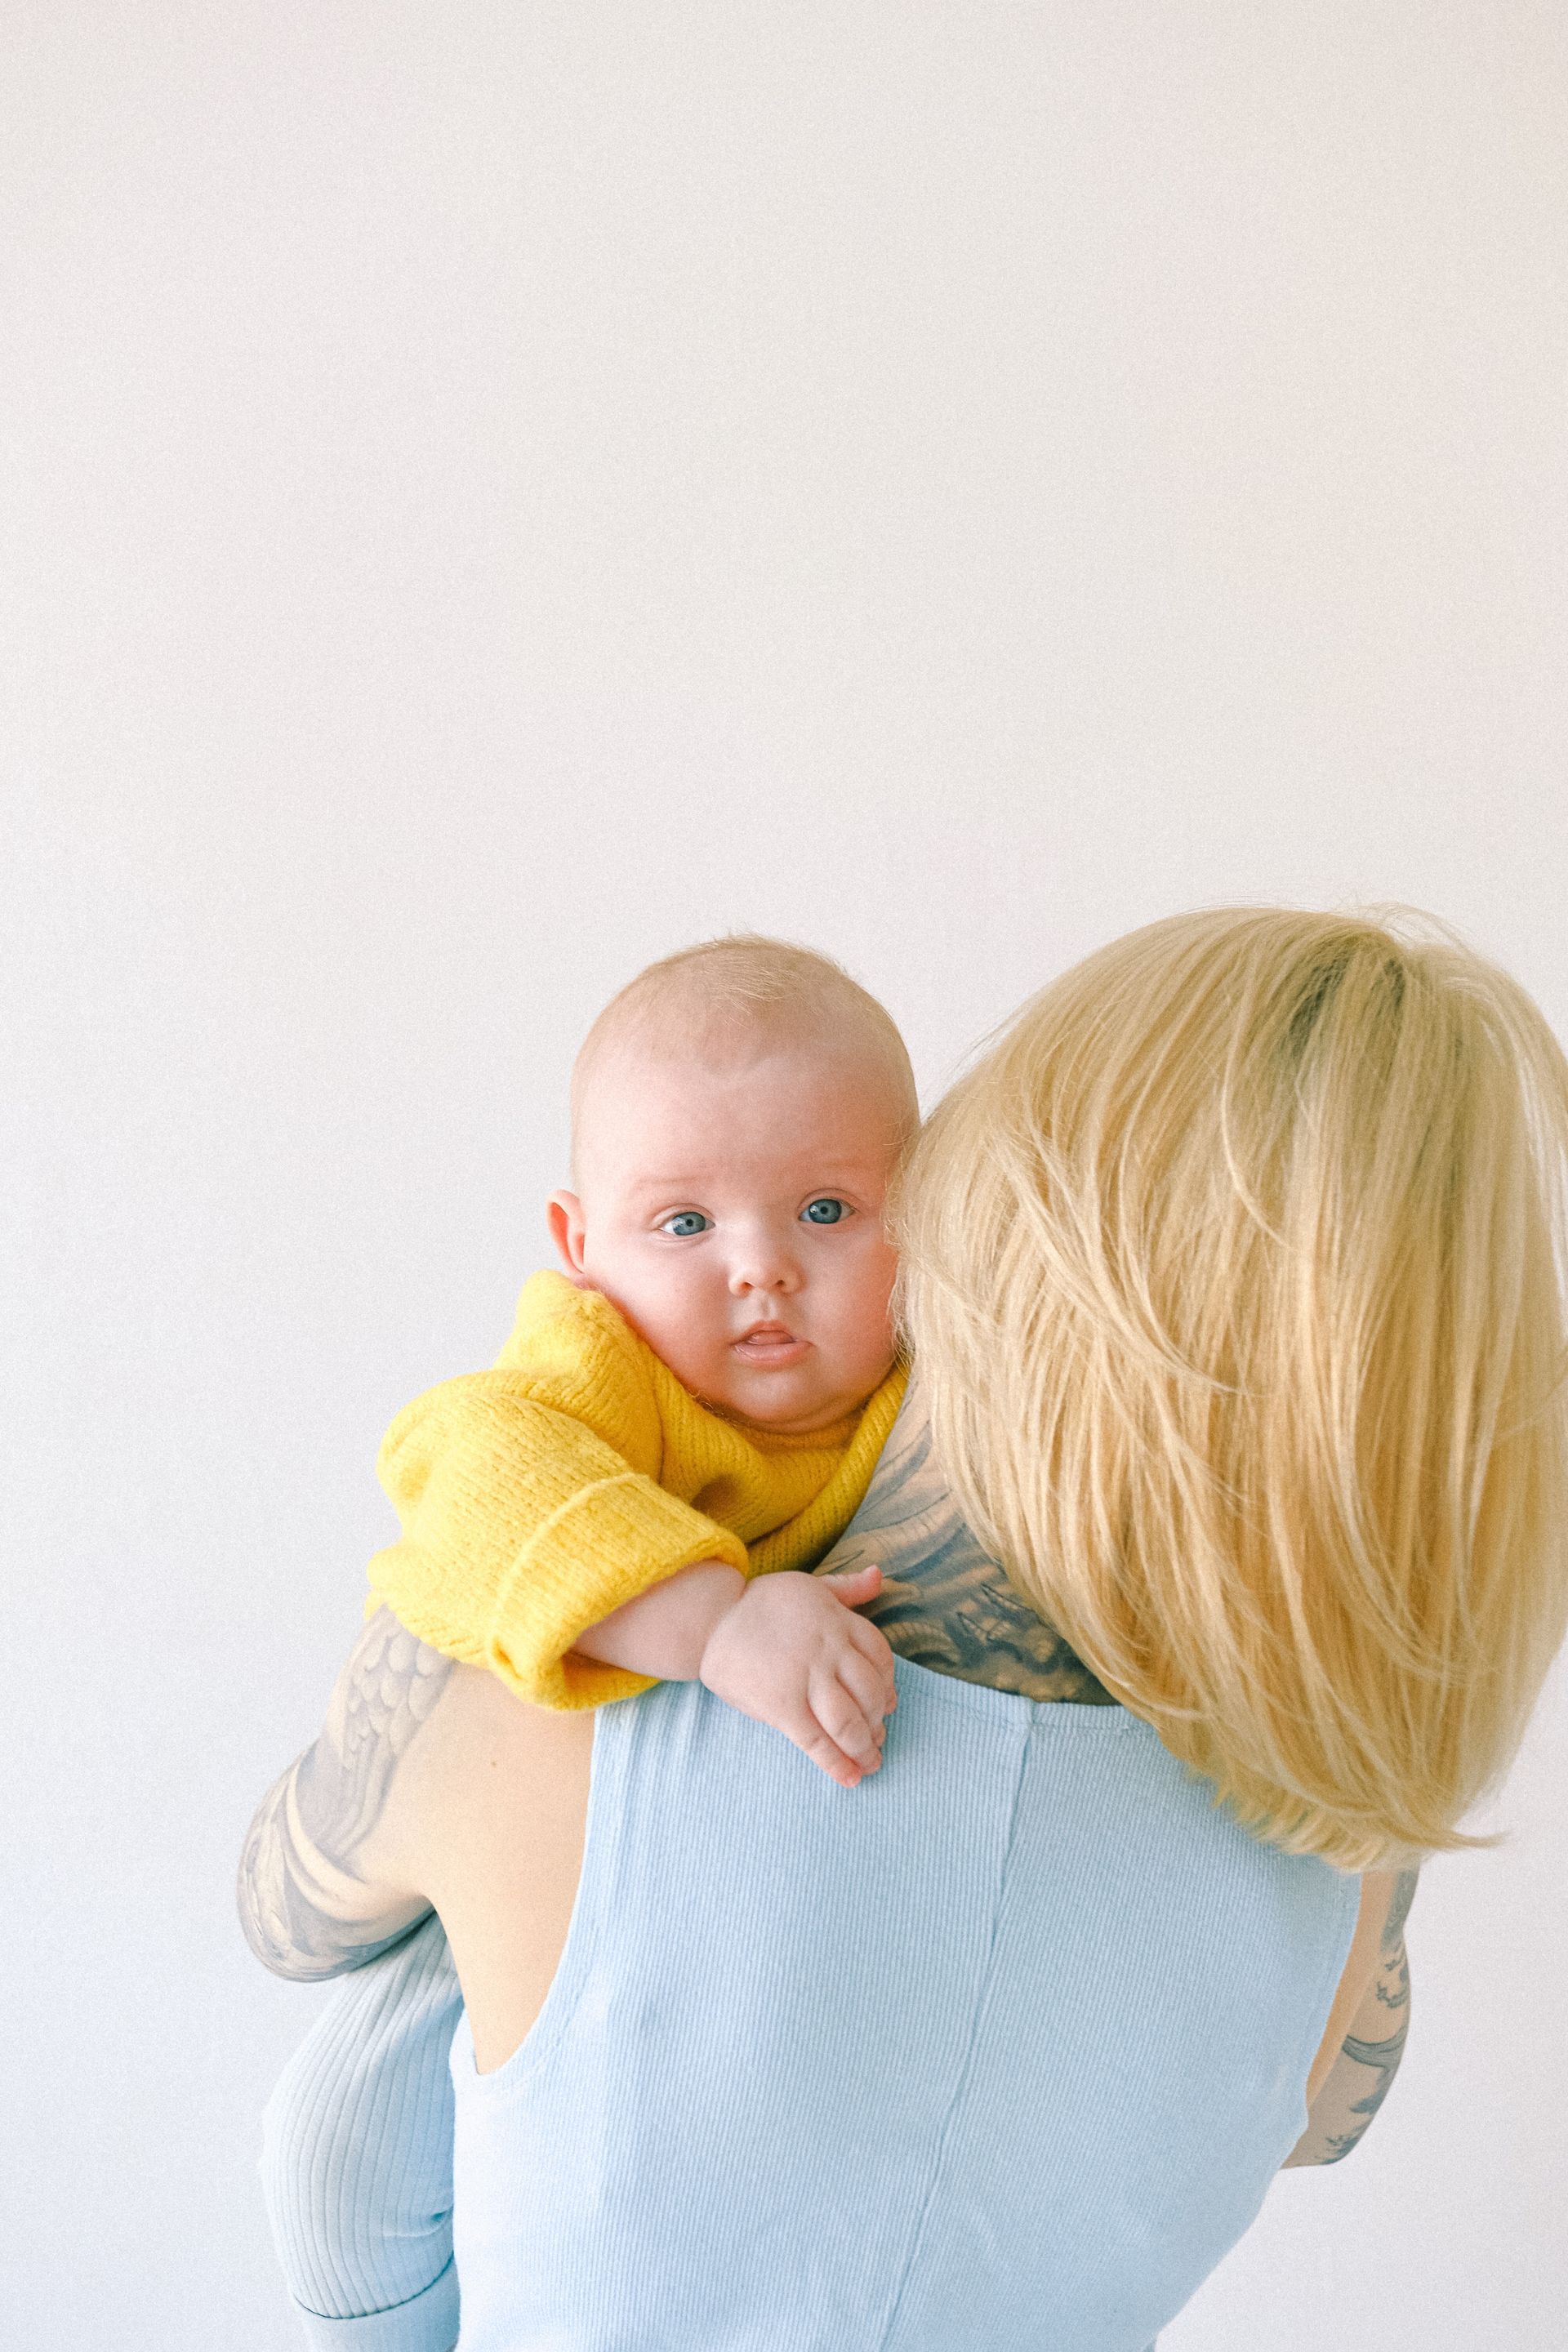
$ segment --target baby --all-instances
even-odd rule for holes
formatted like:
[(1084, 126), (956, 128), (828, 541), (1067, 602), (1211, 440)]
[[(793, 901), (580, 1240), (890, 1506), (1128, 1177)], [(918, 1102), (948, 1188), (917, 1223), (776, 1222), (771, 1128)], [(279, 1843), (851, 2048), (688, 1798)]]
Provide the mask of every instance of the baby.
[[(670, 1677), (700, 1677), (720, 1698), (782, 1731), (845, 1787), (877, 1770), (895, 1688), (887, 1640), (854, 1610), (879, 1590), (880, 1570), (810, 1576), (860, 1503), (903, 1393), (888, 1311), (895, 1262), (883, 1225), (884, 1192), (918, 1115), (910, 1060), (889, 1014), (833, 962), (810, 951), (761, 938), (728, 938), (647, 969), (600, 1015), (578, 1056), (573, 1085), (573, 1185), (551, 1200), (550, 1225), (566, 1271), (532, 1276), (497, 1366), (430, 1390), (388, 1431), (379, 1466), (404, 1533), (371, 1563), (372, 1597), (433, 1648), (492, 1670), (524, 1699), (559, 1707), (592, 1706)], [(279, 2252), (308, 2335), (320, 2344), (445, 2347), (456, 2333), (456, 2284), (450, 2271), (451, 2106), (445, 2063), (461, 1999), (438, 1933), (430, 1928), (351, 1976), (291, 2064), (270, 2105), (263, 2169)]]
[(918, 1114), (902, 1040), (882, 1008), (826, 958), (780, 943), (742, 937), (689, 950), (645, 971), (599, 1016), (578, 1058), (573, 1086), (573, 1190), (552, 1196), (549, 1222), (567, 1273), (536, 1275), (524, 1289), (513, 1335), (491, 1371), (444, 1383), (409, 1406), (390, 1429), (378, 1465), (405, 1533), (371, 1564), (372, 1596), (432, 1647), (493, 1670), (522, 1697), (553, 1706), (592, 1706), (665, 1677), (700, 1677), (731, 1705), (777, 1727), (846, 1786), (878, 1766), (883, 1717), (894, 1702), (890, 1654), (881, 1634), (850, 1612), (879, 1589), (875, 1569), (829, 1581), (802, 1574), (832, 1545), (861, 1499), (902, 1394), (888, 1314), (895, 1259), (882, 1225), (886, 1184)]

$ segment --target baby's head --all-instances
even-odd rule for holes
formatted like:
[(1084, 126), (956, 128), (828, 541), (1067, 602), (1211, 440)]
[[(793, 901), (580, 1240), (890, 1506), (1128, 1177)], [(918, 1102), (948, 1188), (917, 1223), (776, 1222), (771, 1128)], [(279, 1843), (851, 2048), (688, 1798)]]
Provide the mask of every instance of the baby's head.
[(645, 970), (600, 1013), (579, 1055), (573, 1077), (573, 1189), (552, 1197), (551, 1231), (574, 1277), (606, 1294), (687, 1388), (708, 1403), (773, 1432), (802, 1433), (827, 1428), (860, 1404), (889, 1371), (894, 1352), (888, 1307), (896, 1261), (882, 1222), (887, 1184), (919, 1118), (912, 1071), (900, 1034), (885, 1010), (829, 958), (781, 941), (742, 935), (689, 949)]

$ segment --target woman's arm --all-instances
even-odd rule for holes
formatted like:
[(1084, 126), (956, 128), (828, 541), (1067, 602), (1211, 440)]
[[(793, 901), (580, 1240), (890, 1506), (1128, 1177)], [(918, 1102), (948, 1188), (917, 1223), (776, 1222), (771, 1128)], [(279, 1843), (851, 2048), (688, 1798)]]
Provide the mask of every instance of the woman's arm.
[(1403, 1928), (1417, 1885), (1415, 1870), (1399, 1872), (1394, 1879), (1378, 1937), (1374, 1964), (1363, 1986), (1336, 2054), (1312, 2089), (1307, 2128), (1286, 2161), (1286, 2168), (1331, 2164), (1341, 2160), (1360, 2142), (1384, 2101), (1403, 2056), (1409, 2020), (1409, 1976)]
[(412, 1891), (396, 1842), (389, 1840), (388, 1807), (412, 1743), (447, 1697), (455, 1662), (416, 1640), (384, 1608), (366, 1624), (335, 1687), (322, 1733), (276, 1783), (254, 1816), (241, 1859), (237, 1892), (241, 1924), (255, 1954), (274, 1972), (298, 1981), (331, 1978), (362, 1965), (405, 1936), (431, 1908), (422, 1894)]
[(580, 1870), (594, 1734), (594, 1715), (524, 1706), (493, 1676), (424, 1648), (384, 1610), (367, 1625), (337, 1685), (323, 1734), (268, 1795), (252, 1825), (240, 1871), (239, 1912), (251, 1947), (273, 1971), (299, 1980), (334, 1976), (361, 1966), (402, 1939), (435, 1907), (447, 1932), (482, 2068), (500, 2063), (525, 2034), (552, 1979), (565, 1937)]
[(323, 1732), (263, 1801), (246, 1843), (238, 1887), (240, 1918), (253, 1950), (275, 1972), (300, 1981), (336, 1976), (365, 1964), (409, 1934), (435, 1908), (446, 1927), (479, 2041), (490, 2042), (537, 2010), (558, 1960), (580, 1868), (594, 1731), (592, 1712), (552, 1710), (518, 1702), (496, 1677), (426, 1648), (384, 1610), (365, 1627), (336, 1686)]

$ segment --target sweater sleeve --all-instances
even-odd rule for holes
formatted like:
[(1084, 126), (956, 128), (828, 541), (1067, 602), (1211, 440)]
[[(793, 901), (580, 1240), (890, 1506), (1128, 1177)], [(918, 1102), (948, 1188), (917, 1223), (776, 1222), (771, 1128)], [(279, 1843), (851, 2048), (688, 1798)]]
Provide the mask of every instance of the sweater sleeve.
[[(371, 1561), (372, 1593), (422, 1641), (455, 1658), (490, 1668), (521, 1698), (559, 1708), (590, 1706), (647, 1688), (652, 1678), (568, 1654), (578, 1635), (625, 1602), (696, 1562), (715, 1559), (746, 1571), (747, 1551), (737, 1536), (666, 1491), (656, 1479), (658, 1435), (634, 1392), (638, 1369), (612, 1331), (587, 1318), (555, 1318), (536, 1347), (513, 1339), (497, 1369), (449, 1381), (417, 1399), (395, 1420), (381, 1450), (377, 1472), (400, 1517), (402, 1537)], [(648, 1465), (640, 1468), (613, 1440), (617, 1438)]]

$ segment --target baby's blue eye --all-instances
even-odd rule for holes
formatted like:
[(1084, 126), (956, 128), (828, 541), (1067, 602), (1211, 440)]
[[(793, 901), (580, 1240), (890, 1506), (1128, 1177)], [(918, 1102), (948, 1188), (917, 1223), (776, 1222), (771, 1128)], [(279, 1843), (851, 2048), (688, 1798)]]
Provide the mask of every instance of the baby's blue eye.
[(838, 1223), (849, 1213), (847, 1204), (836, 1197), (826, 1196), (811, 1201), (802, 1213), (802, 1221), (820, 1225), (830, 1225)]
[(689, 1237), (708, 1230), (710, 1221), (700, 1212), (681, 1212), (675, 1213), (666, 1220), (661, 1230), (677, 1237)]

